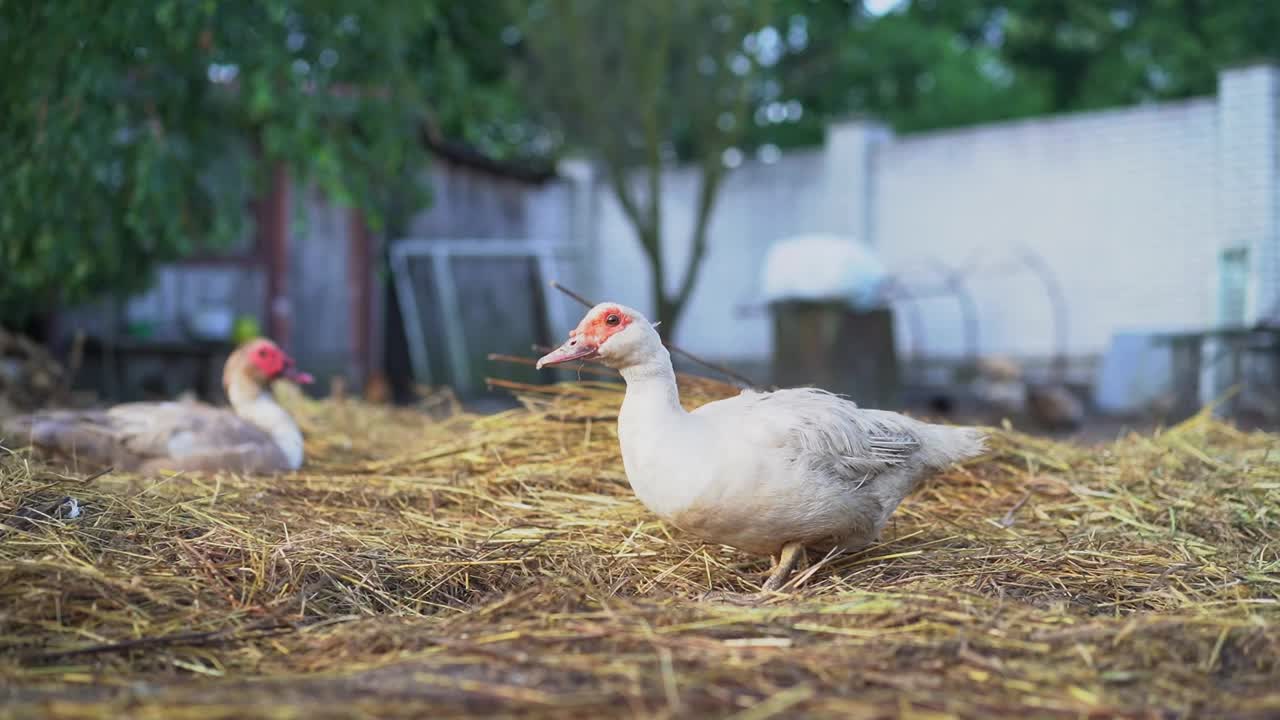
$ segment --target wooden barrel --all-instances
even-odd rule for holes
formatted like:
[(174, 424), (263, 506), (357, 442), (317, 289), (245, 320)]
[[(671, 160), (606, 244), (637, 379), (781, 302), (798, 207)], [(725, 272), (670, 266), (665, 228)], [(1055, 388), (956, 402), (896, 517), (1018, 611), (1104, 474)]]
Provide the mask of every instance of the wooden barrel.
[(771, 305), (774, 323), (773, 380), (780, 387), (814, 386), (845, 395), (863, 407), (886, 408), (897, 407), (900, 401), (900, 375), (895, 346), (893, 314), (889, 309), (855, 311), (840, 303), (788, 301)]

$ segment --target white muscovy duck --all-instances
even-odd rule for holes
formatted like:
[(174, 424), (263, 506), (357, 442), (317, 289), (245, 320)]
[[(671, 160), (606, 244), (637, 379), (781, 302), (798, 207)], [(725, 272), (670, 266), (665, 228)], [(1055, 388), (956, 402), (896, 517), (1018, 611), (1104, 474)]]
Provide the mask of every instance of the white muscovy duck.
[(224, 367), (223, 382), (232, 409), (226, 409), (190, 401), (121, 404), (105, 410), (81, 411), (53, 411), (16, 417), (4, 424), (4, 435), (12, 441), (25, 440), (38, 449), (60, 455), (136, 472), (175, 471), (231, 471), (249, 473), (267, 473), (297, 470), (304, 461), (303, 435), (289, 413), (274, 400), (269, 387), (281, 377), (300, 383), (312, 383), (311, 375), (297, 371), (294, 361), (271, 340), (259, 339), (247, 342), (230, 355)]
[(686, 412), (680, 404), (675, 374), (669, 355), (653, 325), (635, 310), (613, 302), (592, 307), (563, 345), (539, 359), (538, 367), (596, 358), (621, 372), (627, 387), (617, 426), (626, 476), (638, 498), (659, 517), (705, 540), (775, 557), (775, 567), (762, 589), (779, 591), (807, 547), (853, 551), (875, 541), (891, 513), (929, 472), (984, 453), (984, 436), (978, 429), (927, 424), (894, 412), (858, 408), (853, 402), (819, 389), (788, 389), (765, 393), (749, 391)]

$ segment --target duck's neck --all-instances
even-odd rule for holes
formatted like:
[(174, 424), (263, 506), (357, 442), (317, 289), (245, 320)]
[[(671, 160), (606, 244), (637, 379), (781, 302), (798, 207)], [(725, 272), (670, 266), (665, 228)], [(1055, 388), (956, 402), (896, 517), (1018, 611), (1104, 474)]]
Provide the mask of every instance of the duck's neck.
[(239, 416), (267, 433), (282, 452), (290, 468), (295, 470), (302, 466), (304, 454), (303, 438), (300, 430), (288, 412), (278, 404), (269, 390), (246, 377), (234, 378), (227, 389), (229, 402)]
[(670, 472), (669, 458), (690, 440), (689, 424), (691, 417), (680, 405), (676, 377), (666, 350), (660, 346), (655, 358), (620, 369), (626, 383), (626, 392), (618, 417), (618, 435), (623, 463), (628, 481), (638, 498), (657, 515), (666, 517), (686, 504), (689, 493), (695, 489), (690, 483), (691, 478)]
[(686, 414), (680, 403), (676, 378), (668, 351), (660, 346), (651, 357), (640, 363), (620, 369), (627, 387), (623, 406), (628, 415), (660, 416), (670, 414)]

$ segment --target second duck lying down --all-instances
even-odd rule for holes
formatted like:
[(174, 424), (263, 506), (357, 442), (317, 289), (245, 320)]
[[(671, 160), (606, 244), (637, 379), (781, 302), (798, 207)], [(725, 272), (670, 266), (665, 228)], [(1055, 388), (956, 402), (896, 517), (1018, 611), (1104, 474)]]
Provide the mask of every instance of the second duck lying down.
[(309, 384), (312, 376), (298, 371), (293, 360), (272, 341), (260, 339), (248, 342), (230, 355), (224, 367), (223, 384), (232, 408), (226, 409), (195, 402), (128, 403), (102, 410), (78, 411), (53, 411), (18, 417), (6, 422), (1, 433), (10, 443), (28, 442), (37, 449), (73, 460), (134, 472), (183, 471), (269, 473), (297, 470), (304, 459), (303, 435), (289, 413), (274, 400), (270, 388), (279, 378)]
[(627, 387), (617, 423), (625, 473), (636, 495), (655, 515), (709, 542), (775, 557), (775, 567), (762, 589), (781, 590), (806, 547), (854, 551), (876, 541), (891, 512), (931, 472), (984, 453), (984, 437), (980, 430), (928, 424), (894, 412), (864, 409), (836, 395), (816, 389), (789, 389), (763, 393), (751, 391), (686, 412), (681, 405), (671, 359), (653, 325), (634, 309), (613, 302), (592, 307), (563, 345), (539, 359), (538, 368), (592, 358), (620, 371)]

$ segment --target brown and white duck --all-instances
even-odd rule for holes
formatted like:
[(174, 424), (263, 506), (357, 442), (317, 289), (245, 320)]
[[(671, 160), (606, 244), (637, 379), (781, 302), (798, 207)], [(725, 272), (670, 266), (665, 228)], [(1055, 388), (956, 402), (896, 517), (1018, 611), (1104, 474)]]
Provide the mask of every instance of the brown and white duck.
[(223, 384), (230, 403), (229, 409), (191, 401), (122, 404), (103, 410), (77, 411), (52, 411), (20, 416), (5, 422), (0, 437), (10, 443), (27, 442), (39, 450), (78, 461), (143, 473), (161, 471), (229, 471), (247, 473), (272, 473), (296, 470), (304, 463), (303, 435), (292, 417), (273, 397), (270, 386), (280, 378), (300, 383), (312, 383), (311, 375), (297, 371), (294, 360), (269, 339), (255, 339), (243, 345), (231, 354), (224, 367)]

